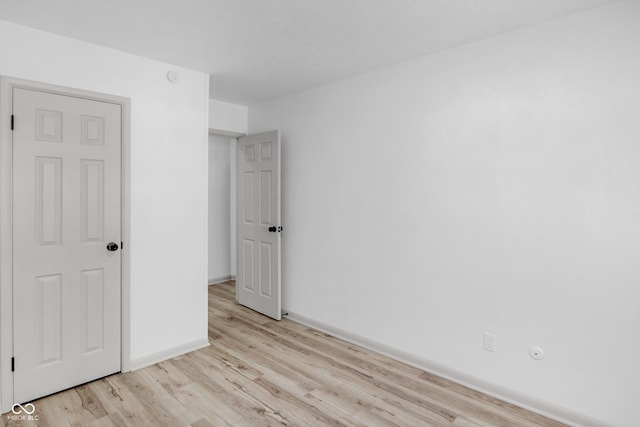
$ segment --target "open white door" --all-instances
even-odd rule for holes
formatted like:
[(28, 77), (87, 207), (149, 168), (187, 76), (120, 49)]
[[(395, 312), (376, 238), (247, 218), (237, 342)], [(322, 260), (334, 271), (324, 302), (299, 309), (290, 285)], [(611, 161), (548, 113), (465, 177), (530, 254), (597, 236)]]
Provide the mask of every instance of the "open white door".
[(240, 137), (238, 142), (237, 163), (237, 227), (238, 231), (237, 246), (237, 297), (240, 304), (277, 320), (281, 319), (281, 186), (280, 159), (281, 151), (279, 130), (265, 133)]

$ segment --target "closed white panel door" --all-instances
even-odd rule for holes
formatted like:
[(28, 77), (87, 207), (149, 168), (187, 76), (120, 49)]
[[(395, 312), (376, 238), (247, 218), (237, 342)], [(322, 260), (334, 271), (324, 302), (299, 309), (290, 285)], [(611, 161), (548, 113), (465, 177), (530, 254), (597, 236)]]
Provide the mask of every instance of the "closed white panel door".
[(237, 294), (239, 303), (279, 321), (281, 317), (281, 280), (280, 276), (281, 240), (280, 168), (280, 138), (279, 131), (273, 131), (239, 138), (237, 158), (237, 225), (238, 229), (237, 252)]
[(13, 280), (14, 340), (14, 402), (24, 402), (120, 371), (120, 334), (121, 268), (120, 249), (108, 243), (121, 244), (121, 203), (120, 188), (121, 166), (121, 105), (17, 88), (13, 92), (14, 129), (13, 134), (13, 233), (14, 276)]

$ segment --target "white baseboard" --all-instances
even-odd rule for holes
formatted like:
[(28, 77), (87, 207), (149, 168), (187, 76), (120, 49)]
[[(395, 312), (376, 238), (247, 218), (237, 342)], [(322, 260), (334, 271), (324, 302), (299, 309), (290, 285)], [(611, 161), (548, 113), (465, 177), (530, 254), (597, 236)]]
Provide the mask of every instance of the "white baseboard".
[(132, 371), (146, 367), (172, 358), (197, 350), (204, 348), (210, 345), (208, 339), (202, 339), (194, 341), (175, 347), (149, 355), (131, 361), (130, 366)]
[(235, 280), (235, 276), (227, 275), (229, 276), (224, 276), (216, 278), (209, 279), (208, 281), (208, 285), (213, 285), (223, 283), (231, 280)]
[(404, 352), (386, 345), (286, 310), (282, 310), (287, 314), (285, 318), (329, 334), (343, 340), (360, 346), (406, 364), (439, 376), (483, 393), (572, 426), (597, 427), (614, 427), (613, 424), (608, 423), (568, 409), (560, 406), (504, 387), (456, 370), (409, 353)]

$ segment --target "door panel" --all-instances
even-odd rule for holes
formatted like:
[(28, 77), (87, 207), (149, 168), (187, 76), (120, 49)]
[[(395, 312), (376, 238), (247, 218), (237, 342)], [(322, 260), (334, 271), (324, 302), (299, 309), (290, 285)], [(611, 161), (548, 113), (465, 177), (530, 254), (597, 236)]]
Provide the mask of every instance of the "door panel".
[(36, 340), (38, 361), (37, 364), (38, 367), (55, 362), (61, 361), (62, 355), (62, 284), (63, 282), (61, 273), (47, 276), (36, 277), (35, 313), (36, 319)]
[(104, 346), (104, 269), (100, 268), (98, 269), (89, 270), (81, 272), (81, 304), (82, 312), (81, 323), (83, 326), (81, 333), (83, 343), (82, 350), (83, 354), (93, 351), (102, 350)]
[[(281, 254), (280, 159), (280, 138), (278, 130), (266, 133), (238, 138), (238, 198), (237, 216), (238, 220), (237, 293), (239, 303), (275, 319), (281, 319), (281, 281), (280, 272)], [(268, 231), (275, 226), (276, 232)]]
[(13, 134), (13, 175), (14, 349), (15, 366), (14, 379), (14, 402), (24, 402), (120, 371), (120, 253), (106, 251), (108, 241), (121, 242), (121, 210), (120, 187), (121, 165), (121, 106), (114, 104), (32, 90), (13, 88), (13, 113), (16, 119)]
[(101, 160), (89, 160), (83, 159), (81, 162), (82, 173), (81, 177), (82, 191), (81, 195), (82, 235), (82, 242), (86, 243), (104, 241), (103, 235), (104, 225), (104, 162)]
[(62, 235), (62, 190), (61, 186), (62, 178), (62, 158), (40, 157), (36, 157), (35, 178), (36, 186), (35, 190), (36, 204), (36, 243), (38, 246), (51, 245), (60, 246), (62, 243), (61, 239)]

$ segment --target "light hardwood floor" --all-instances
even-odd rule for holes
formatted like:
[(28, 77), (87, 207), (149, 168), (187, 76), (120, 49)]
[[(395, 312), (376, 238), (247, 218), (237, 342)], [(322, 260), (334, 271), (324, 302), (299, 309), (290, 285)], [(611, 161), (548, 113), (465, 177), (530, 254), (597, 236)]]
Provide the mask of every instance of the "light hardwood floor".
[(35, 401), (37, 421), (12, 421), (4, 414), (1, 422), (6, 425), (75, 426), (281, 426), (388, 426), (562, 426), (562, 424), (348, 343), (288, 320), (273, 321), (236, 304), (234, 282), (209, 287), (209, 336), (212, 346), (133, 372), (115, 375)]

